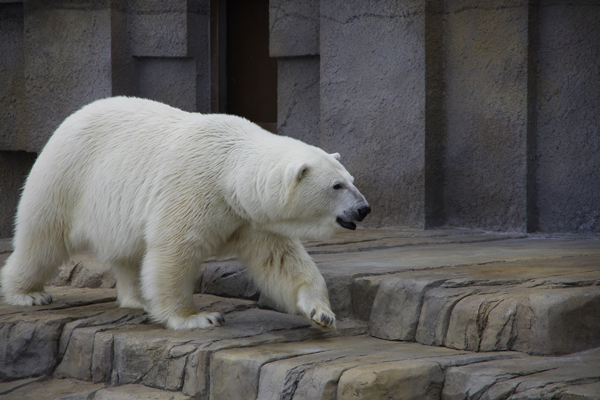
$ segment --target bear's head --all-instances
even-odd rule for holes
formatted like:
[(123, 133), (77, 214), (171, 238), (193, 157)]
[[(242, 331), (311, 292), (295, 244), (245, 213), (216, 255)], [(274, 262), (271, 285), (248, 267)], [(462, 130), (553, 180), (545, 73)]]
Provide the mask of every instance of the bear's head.
[(270, 230), (291, 237), (319, 239), (327, 238), (342, 229), (356, 230), (356, 222), (362, 221), (372, 210), (365, 198), (353, 184), (354, 179), (342, 165), (339, 153), (329, 154), (318, 148), (308, 146), (309, 150), (290, 152), (281, 159), (283, 165), (276, 169), (270, 180), (271, 187), (280, 186), (276, 201), (269, 202), (272, 214), (269, 222), (265, 227)]

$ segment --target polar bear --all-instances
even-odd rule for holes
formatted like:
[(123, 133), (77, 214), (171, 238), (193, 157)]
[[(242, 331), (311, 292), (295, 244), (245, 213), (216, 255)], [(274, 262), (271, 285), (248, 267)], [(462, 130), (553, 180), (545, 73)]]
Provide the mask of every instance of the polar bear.
[(137, 98), (115, 97), (94, 102), (68, 117), (54, 133), (37, 159), (26, 182), (17, 213), (13, 252), (2, 271), (2, 289), (5, 300), (12, 305), (49, 304), (53, 299), (44, 289), (44, 284), (56, 268), (75, 252), (84, 249), (93, 249), (100, 259), (110, 262), (117, 279), (117, 295), (121, 307), (145, 308), (154, 320), (172, 329), (205, 328), (221, 325), (225, 320), (217, 313), (197, 312), (192, 301), (194, 283), (200, 271), (200, 263), (208, 257), (234, 253), (246, 267), (257, 286), (281, 308), (305, 315), (311, 323), (325, 329), (335, 329), (335, 316), (331, 309), (324, 279), (300, 242), (300, 238), (326, 238), (343, 228), (353, 229), (371, 210), (366, 200), (353, 184), (353, 178), (339, 161), (339, 154), (330, 154), (294, 139), (275, 135), (242, 118), (231, 115), (188, 113), (157, 102)]

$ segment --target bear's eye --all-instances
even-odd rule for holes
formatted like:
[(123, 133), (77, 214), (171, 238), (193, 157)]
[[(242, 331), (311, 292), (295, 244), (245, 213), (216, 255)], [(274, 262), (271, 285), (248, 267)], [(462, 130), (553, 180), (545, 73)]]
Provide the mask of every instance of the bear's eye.
[(344, 186), (340, 183), (336, 183), (335, 185), (334, 183), (333, 189), (338, 190), (342, 189), (343, 187)]

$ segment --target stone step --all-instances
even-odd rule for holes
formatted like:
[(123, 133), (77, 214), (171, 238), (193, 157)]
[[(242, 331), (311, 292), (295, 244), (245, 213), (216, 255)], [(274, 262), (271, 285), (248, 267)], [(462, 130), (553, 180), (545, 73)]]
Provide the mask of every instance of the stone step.
[[(336, 243), (306, 244), (309, 251), (315, 248), (332, 250), (313, 255), (328, 285), (333, 309), (338, 317), (369, 321), (370, 331), (373, 336), (390, 340), (408, 340), (425, 344), (477, 351), (515, 350), (540, 355), (565, 354), (600, 346), (600, 241), (596, 238), (516, 238), (509, 235), (487, 234), (434, 235), (416, 238), (405, 233), (394, 236), (389, 232), (381, 233), (380, 239), (368, 232), (367, 239), (354, 241), (338, 239)], [(209, 263), (199, 286), (201, 291), (226, 296), (253, 298), (259, 297), (244, 269), (233, 261)], [(259, 304), (272, 306), (267, 299), (261, 298)], [(386, 247), (382, 242), (394, 244)]]
[[(294, 399), (322, 398), (335, 399), (424, 398), (463, 399), (600, 399), (600, 241), (596, 238), (527, 238), (465, 230), (415, 231), (364, 231), (336, 237), (330, 241), (305, 243), (328, 282), (333, 306), (340, 317), (337, 332), (325, 333), (309, 325), (304, 318), (259, 307), (269, 302), (260, 298), (244, 270), (233, 260), (211, 261), (198, 283), (198, 289), (231, 297), (203, 293), (195, 295), (196, 306), (202, 310), (222, 312), (227, 320), (224, 326), (210, 330), (171, 331), (152, 323), (143, 311), (117, 308), (114, 282), (106, 265), (97, 262), (90, 254), (78, 255), (52, 279), (63, 286), (49, 286), (56, 302), (35, 308), (0, 305), (0, 395), (1, 399), (54, 398), (87, 399), (127, 398)], [(0, 241), (0, 258), (6, 258), (11, 249), (6, 241)]]
[(9, 381), (51, 374), (56, 377), (95, 382), (109, 382), (113, 385), (140, 384), (165, 390), (182, 391), (190, 395), (202, 396), (208, 392), (208, 363), (214, 352), (222, 349), (251, 346), (261, 344), (361, 335), (366, 334), (366, 323), (358, 321), (341, 321), (336, 332), (324, 332), (311, 326), (304, 317), (257, 308), (255, 301), (220, 297), (202, 294), (195, 295), (195, 305), (199, 310), (223, 313), (227, 321), (224, 326), (210, 330), (194, 330), (172, 331), (150, 322), (145, 312), (135, 309), (119, 308), (115, 301), (115, 289), (84, 289), (65, 287), (48, 287), (55, 300), (52, 304), (33, 308), (2, 305), (0, 309), (0, 381)]
[[(376, 337), (393, 340), (412, 340), (425, 344), (477, 351), (516, 350), (539, 355), (564, 354), (600, 346), (600, 318), (597, 313), (600, 308), (600, 241), (596, 238), (565, 237), (561, 238), (526, 237), (469, 230), (412, 231), (408, 230), (360, 230), (336, 236), (325, 242), (308, 241), (306, 245), (322, 272), (328, 285), (333, 309), (338, 318), (368, 321), (371, 334)], [(197, 285), (198, 292), (247, 299), (259, 299), (260, 293), (250, 280), (245, 269), (234, 260), (209, 261)], [(51, 283), (79, 287), (114, 287), (115, 282), (108, 266), (95, 260), (93, 254), (81, 254), (61, 268)], [(268, 299), (260, 298), (260, 306), (276, 308)], [(0, 250), (7, 249), (1, 256), (6, 257), (11, 248), (0, 240)]]
[(185, 400), (193, 398), (182, 393), (151, 388), (143, 385), (125, 385), (112, 387), (105, 383), (93, 383), (72, 379), (55, 379), (48, 377), (42, 377), (4, 383), (0, 383), (0, 398), (4, 400), (119, 400)]
[[(11, 335), (3, 336), (7, 345), (2, 354), (21, 349), (9, 363), (13, 366), (26, 363), (19, 371), (40, 374), (33, 366), (38, 362), (40, 341), (50, 339), (57, 352), (58, 367), (43, 372), (55, 376), (52, 380), (27, 379), (0, 384), (0, 393), (5, 399), (79, 398), (97, 399), (112, 398), (185, 398), (189, 395), (215, 399), (324, 398), (361, 398), (365, 399), (392, 398), (476, 398), (505, 399), (507, 393), (541, 393), (555, 399), (592, 398), (600, 382), (600, 349), (561, 357), (533, 357), (517, 352), (470, 352), (411, 343), (381, 340), (364, 335), (360, 326), (341, 323), (340, 333), (351, 337), (340, 337), (310, 328), (298, 317), (255, 308), (253, 302), (236, 299), (223, 299), (207, 295), (196, 295), (197, 307), (223, 312), (228, 318), (225, 327), (208, 331), (196, 330), (173, 332), (148, 323), (137, 310), (119, 309), (111, 301), (115, 291), (98, 289), (52, 290), (58, 301), (24, 318), (18, 307), (2, 310), (2, 314), (20, 322), (11, 324)], [(24, 340), (23, 325), (36, 325), (35, 334)], [(45, 325), (54, 316), (70, 321), (63, 324)], [(57, 328), (54, 334), (48, 335), (50, 327)]]

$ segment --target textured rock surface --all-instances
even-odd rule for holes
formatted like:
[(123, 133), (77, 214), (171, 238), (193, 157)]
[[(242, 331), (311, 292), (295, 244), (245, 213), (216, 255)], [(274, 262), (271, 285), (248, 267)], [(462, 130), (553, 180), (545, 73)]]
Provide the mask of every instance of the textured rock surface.
[(551, 259), (505, 262), (430, 271), (404, 273), (386, 277), (379, 290), (375, 299), (370, 321), (372, 334), (378, 337), (396, 340), (415, 340), (421, 343), (476, 351), (517, 350), (534, 354), (563, 354), (600, 346), (600, 338), (596, 335), (600, 328), (600, 319), (595, 311), (600, 305), (600, 255), (582, 255), (576, 266), (561, 257)]
[[(465, 230), (414, 231), (360, 230), (339, 235), (326, 242), (308, 241), (306, 246), (327, 278), (334, 307), (342, 318), (335, 333), (325, 333), (309, 325), (303, 317), (259, 308), (258, 293), (242, 267), (233, 260), (209, 262), (196, 287), (236, 299), (201, 293), (194, 296), (197, 309), (223, 313), (226, 325), (210, 330), (169, 331), (151, 322), (142, 310), (117, 308), (108, 267), (87, 254), (79, 255), (54, 277), (54, 283), (69, 286), (48, 286), (56, 302), (35, 308), (0, 305), (0, 397), (10, 399), (110, 399), (181, 399), (190, 398), (229, 399), (392, 399), (600, 399), (600, 252), (599, 239), (522, 237)], [(0, 240), (0, 257), (4, 258), (12, 251), (8, 240)], [(85, 283), (97, 288), (78, 288)]]
[(477, 365), (452, 367), (448, 369), (442, 397), (447, 400), (460, 399), (581, 399), (600, 399), (600, 348), (588, 351), (560, 357), (550, 358), (531, 357), (520, 359), (487, 361)]

